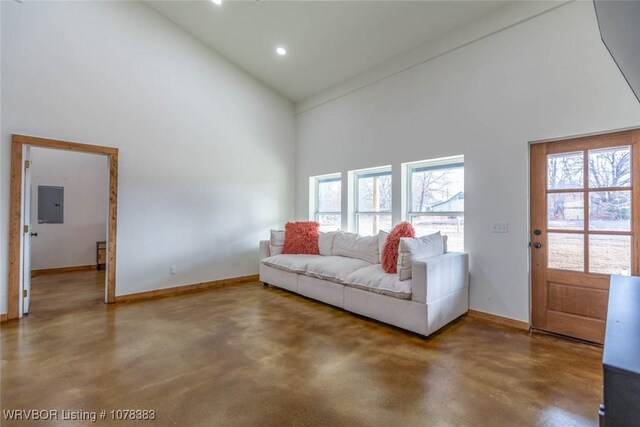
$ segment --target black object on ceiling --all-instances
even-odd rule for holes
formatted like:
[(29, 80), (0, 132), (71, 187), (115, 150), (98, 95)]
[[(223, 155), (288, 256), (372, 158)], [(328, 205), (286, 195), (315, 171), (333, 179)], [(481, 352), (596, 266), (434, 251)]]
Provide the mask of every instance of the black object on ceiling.
[(608, 0), (594, 0), (595, 9), (602, 40), (636, 96), (640, 102), (640, 1)]

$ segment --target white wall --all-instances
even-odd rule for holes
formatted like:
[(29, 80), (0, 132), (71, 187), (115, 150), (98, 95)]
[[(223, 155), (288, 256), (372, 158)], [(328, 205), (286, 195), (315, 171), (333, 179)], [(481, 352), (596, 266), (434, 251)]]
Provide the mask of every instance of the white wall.
[[(32, 206), (31, 229), (39, 235), (31, 239), (31, 270), (72, 266), (96, 265), (96, 241), (106, 241), (109, 177), (108, 160), (107, 156), (38, 148), (31, 148), (32, 165), (31, 170)], [(51, 186), (59, 186), (64, 187), (63, 224), (38, 224), (38, 185)]]
[[(309, 176), (342, 171), (345, 178), (348, 170), (392, 164), (394, 184), (394, 221), (400, 218), (400, 164), (405, 162), (463, 154), (465, 158), (465, 245), (471, 260), (471, 308), (524, 321), (529, 319), (528, 222), (528, 142), (533, 141), (631, 127), (640, 125), (640, 107), (600, 39), (592, 2), (573, 2), (424, 63), (352, 92), (308, 109), (297, 116), (296, 157), (296, 216), (301, 219), (308, 218)], [(509, 234), (490, 234), (489, 229), (491, 221), (509, 222)]]
[[(292, 103), (232, 65), (142, 3), (131, 2), (2, 2), (2, 189), (0, 201), (3, 210), (2, 229), (7, 227), (10, 133), (21, 133), (120, 148), (118, 216), (117, 295), (257, 273), (257, 242), (293, 214), (294, 120)], [(6, 312), (6, 257), (2, 261), (0, 312)], [(169, 265), (177, 265), (177, 276), (169, 275)], [(6, 251), (7, 235), (3, 232), (0, 245)]]

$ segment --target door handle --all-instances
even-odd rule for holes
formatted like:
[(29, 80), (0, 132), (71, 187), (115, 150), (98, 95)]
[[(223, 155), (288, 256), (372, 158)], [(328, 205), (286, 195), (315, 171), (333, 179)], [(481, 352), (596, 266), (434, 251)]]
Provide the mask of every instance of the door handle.
[(31, 231), (30, 236), (35, 237), (39, 236), (38, 235), (38, 234), (39, 233), (35, 232), (36, 233), (32, 232)]

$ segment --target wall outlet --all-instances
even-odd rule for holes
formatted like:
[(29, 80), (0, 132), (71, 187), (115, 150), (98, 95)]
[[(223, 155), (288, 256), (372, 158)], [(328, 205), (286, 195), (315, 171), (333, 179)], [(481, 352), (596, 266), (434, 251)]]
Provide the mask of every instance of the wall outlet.
[(508, 233), (508, 223), (504, 222), (493, 222), (491, 225), (491, 232), (494, 233)]
[(176, 266), (174, 265), (172, 266), (170, 266), (169, 269), (170, 275), (176, 275), (177, 273)]

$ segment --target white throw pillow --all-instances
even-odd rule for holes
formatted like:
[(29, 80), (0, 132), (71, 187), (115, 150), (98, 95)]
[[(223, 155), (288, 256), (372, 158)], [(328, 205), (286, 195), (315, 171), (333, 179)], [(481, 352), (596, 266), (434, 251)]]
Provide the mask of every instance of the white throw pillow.
[(342, 232), (338, 232), (334, 238), (332, 255), (337, 256), (342, 256), (360, 259), (369, 262), (373, 264), (380, 263), (380, 255), (378, 247), (378, 235), (370, 236), (360, 236), (354, 233)]
[(335, 231), (330, 232), (319, 232), (319, 238), (318, 242), (320, 255), (327, 256), (331, 256), (333, 253), (333, 247), (335, 236), (341, 232)]
[(270, 256), (273, 256), (282, 254), (283, 250), (283, 246), (279, 246), (269, 245), (270, 249)]
[(412, 277), (412, 261), (415, 259), (420, 259), (444, 254), (444, 239), (440, 232), (416, 238), (401, 238), (400, 242), (397, 266), (397, 270), (400, 280), (406, 280)]
[(389, 232), (381, 230), (380, 229), (378, 236), (378, 248), (380, 256), (380, 261), (378, 262), (382, 263), (382, 257), (383, 253), (384, 245), (385, 244), (389, 234)]
[(270, 255), (273, 256), (278, 255), (282, 253), (285, 239), (285, 230), (276, 230), (272, 229), (270, 232)]

